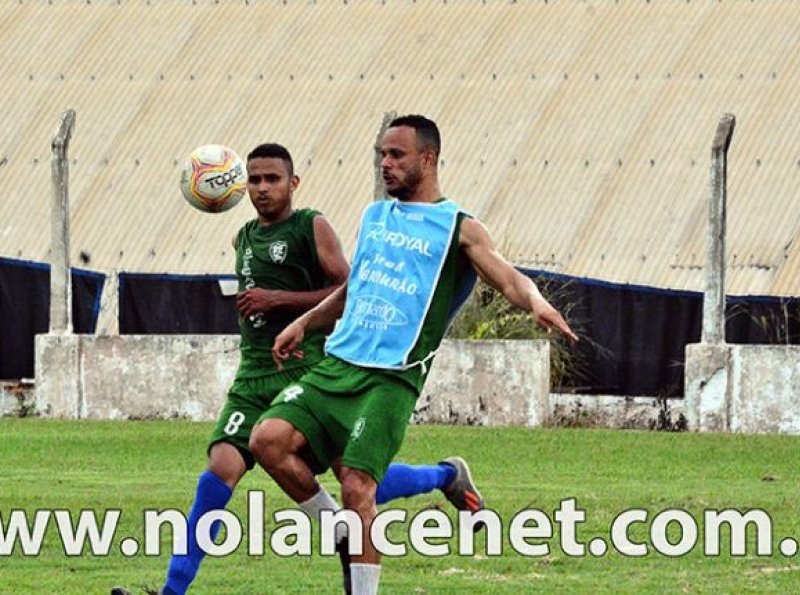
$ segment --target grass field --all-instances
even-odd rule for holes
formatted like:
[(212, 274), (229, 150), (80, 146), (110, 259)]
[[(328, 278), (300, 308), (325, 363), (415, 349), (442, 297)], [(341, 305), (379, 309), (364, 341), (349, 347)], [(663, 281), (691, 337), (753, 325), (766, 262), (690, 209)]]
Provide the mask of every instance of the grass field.
[[(652, 518), (665, 509), (681, 508), (702, 520), (702, 509), (764, 509), (773, 520), (772, 556), (755, 555), (755, 530), (749, 530), (746, 556), (729, 555), (729, 537), (722, 533), (722, 555), (708, 558), (702, 554), (703, 525), (697, 545), (689, 554), (673, 558), (653, 551), (635, 559), (611, 552), (602, 557), (572, 557), (560, 550), (557, 524), (549, 555), (527, 558), (505, 544), (503, 556), (486, 556), (482, 534), (476, 541), (476, 556), (424, 557), (413, 552), (403, 558), (385, 558), (382, 574), (382, 593), (657, 592), (723, 593), (730, 592), (796, 592), (800, 586), (800, 559), (780, 555), (777, 545), (784, 536), (800, 537), (797, 507), (799, 438), (784, 436), (705, 435), (593, 430), (411, 427), (399, 460), (424, 464), (457, 452), (468, 459), (489, 506), (507, 522), (518, 510), (539, 508), (551, 518), (563, 499), (575, 498), (588, 517), (577, 528), (578, 541), (586, 543), (594, 536), (608, 536), (612, 519), (626, 508), (648, 509), (648, 522), (633, 525), (629, 533), (632, 542), (646, 541)], [(168, 558), (138, 555), (128, 558), (119, 553), (122, 537), (143, 535), (143, 509), (188, 508), (198, 473), (203, 469), (210, 424), (179, 422), (67, 422), (32, 419), (0, 419), (0, 514), (6, 528), (11, 510), (70, 509), (75, 515), (81, 510), (122, 509), (122, 515), (109, 556), (66, 556), (51, 519), (40, 556), (24, 557), (17, 549), (13, 555), (0, 557), (0, 593), (107, 593), (112, 584), (126, 585), (138, 592), (161, 585)], [(339, 593), (340, 573), (337, 558), (319, 556), (281, 558), (268, 551), (261, 557), (248, 556), (245, 545), (227, 558), (206, 558), (192, 592), (209, 594), (302, 592)], [(270, 513), (291, 504), (259, 469), (244, 478), (230, 508), (246, 519), (246, 490), (265, 490), (267, 533), (275, 526)], [(439, 492), (399, 502), (412, 513), (431, 507), (452, 511)], [(674, 523), (667, 534), (673, 543), (681, 538)], [(336, 482), (328, 475), (323, 480), (333, 493)], [(404, 541), (398, 527), (391, 540)]]

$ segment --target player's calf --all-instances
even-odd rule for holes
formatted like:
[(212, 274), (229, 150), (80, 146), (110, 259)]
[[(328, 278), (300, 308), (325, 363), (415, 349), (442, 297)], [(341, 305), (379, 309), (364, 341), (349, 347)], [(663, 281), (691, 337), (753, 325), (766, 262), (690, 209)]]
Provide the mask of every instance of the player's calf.
[(361, 521), (363, 533), (364, 554), (360, 556), (354, 556), (354, 562), (373, 563), (378, 563), (380, 556), (373, 546), (369, 538), (371, 523), (377, 513), (375, 502), (375, 492), (377, 485), (374, 479), (366, 472), (356, 469), (349, 468), (345, 466), (341, 471), (342, 504), (344, 508), (351, 510), (357, 513)]

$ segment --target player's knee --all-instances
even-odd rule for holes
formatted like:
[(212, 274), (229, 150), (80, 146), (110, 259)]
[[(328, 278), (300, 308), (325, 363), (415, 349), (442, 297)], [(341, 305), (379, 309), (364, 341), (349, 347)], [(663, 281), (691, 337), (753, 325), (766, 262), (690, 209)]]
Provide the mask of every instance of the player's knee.
[(356, 510), (374, 507), (375, 495), (377, 484), (371, 476), (363, 471), (346, 467), (342, 467), (340, 474), (343, 504), (345, 508)]
[(265, 421), (257, 426), (252, 433), (249, 442), (249, 448), (255, 459), (268, 470), (275, 467), (288, 452), (290, 441), (286, 439), (291, 426), (287, 429), (280, 424), (272, 423), (282, 421), (283, 420), (269, 420)]

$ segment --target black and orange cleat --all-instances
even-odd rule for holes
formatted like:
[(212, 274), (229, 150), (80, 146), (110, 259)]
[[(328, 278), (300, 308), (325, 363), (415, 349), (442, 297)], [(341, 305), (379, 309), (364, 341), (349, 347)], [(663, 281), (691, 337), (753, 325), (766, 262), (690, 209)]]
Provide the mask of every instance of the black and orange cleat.
[[(441, 489), (445, 496), (457, 510), (465, 510), (473, 513), (483, 509), (485, 507), (485, 503), (473, 481), (469, 468), (465, 460), (460, 457), (449, 457), (439, 462), (439, 464), (446, 464), (454, 467), (456, 471), (456, 475), (453, 481)], [(480, 529), (484, 523), (478, 523), (475, 527), (476, 530)]]

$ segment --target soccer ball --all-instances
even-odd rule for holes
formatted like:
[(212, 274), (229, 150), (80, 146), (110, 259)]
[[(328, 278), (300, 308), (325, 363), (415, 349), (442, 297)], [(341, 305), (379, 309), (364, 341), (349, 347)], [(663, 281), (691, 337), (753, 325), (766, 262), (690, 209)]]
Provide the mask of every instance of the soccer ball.
[(228, 147), (216, 144), (210, 144), (197, 147), (185, 161), (181, 174), (180, 187), (184, 198), (194, 207), (205, 212), (217, 213), (231, 209), (239, 202), (246, 192), (246, 181), (247, 177), (245, 165), (235, 151)]

